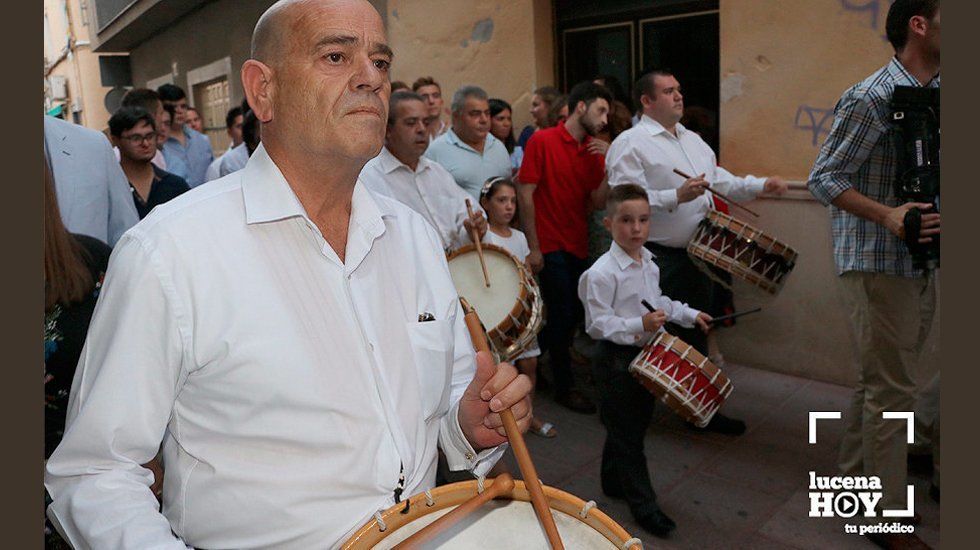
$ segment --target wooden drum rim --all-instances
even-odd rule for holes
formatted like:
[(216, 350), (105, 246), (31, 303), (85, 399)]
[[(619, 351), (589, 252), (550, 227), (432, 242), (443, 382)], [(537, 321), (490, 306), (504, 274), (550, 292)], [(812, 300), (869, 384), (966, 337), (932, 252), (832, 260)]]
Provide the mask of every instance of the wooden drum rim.
[[(381, 517), (386, 525), (385, 531), (380, 530), (377, 518), (373, 518), (357, 530), (342, 546), (342, 550), (359, 550), (372, 548), (386, 537), (382, 534), (396, 531), (400, 528), (426, 515), (413, 513), (418, 508), (426, 510), (430, 513), (461, 504), (478, 493), (478, 479), (444, 485), (430, 490), (433, 506), (427, 506), (427, 497), (425, 493), (420, 493), (409, 498), (410, 513), (401, 514), (406, 502), (396, 504), (381, 513)], [(584, 519), (580, 513), (586, 509), (587, 503), (574, 495), (556, 488), (544, 485), (543, 489), (551, 510), (559, 511), (578, 519), (598, 532), (614, 545), (621, 548), (623, 544), (632, 538), (617, 522), (594, 506), (590, 507)], [(515, 487), (507, 495), (510, 500), (530, 502), (530, 496), (523, 480), (514, 480)], [(643, 547), (639, 544), (634, 544), (630, 549), (639, 550)], [(489, 477), (486, 481), (493, 482)]]

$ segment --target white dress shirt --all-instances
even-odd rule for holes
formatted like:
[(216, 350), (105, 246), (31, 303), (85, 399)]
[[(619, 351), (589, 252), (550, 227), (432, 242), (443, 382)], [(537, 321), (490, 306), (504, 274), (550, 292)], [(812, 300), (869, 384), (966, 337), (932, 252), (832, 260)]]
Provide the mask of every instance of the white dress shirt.
[(692, 176), (703, 174), (710, 185), (733, 200), (739, 201), (751, 199), (763, 190), (765, 179), (753, 176), (737, 177), (717, 165), (715, 154), (699, 135), (677, 123), (675, 136), (647, 115), (643, 115), (638, 124), (622, 133), (613, 141), (606, 155), (606, 168), (610, 186), (632, 183), (646, 188), (651, 206), (650, 241), (666, 246), (685, 248), (708, 210), (714, 208), (710, 192), (702, 195), (689, 202), (678, 204), (676, 191), (686, 180), (672, 171), (676, 168)]
[(212, 181), (221, 177), (220, 170), (221, 163), (224, 156), (234, 148), (234, 144), (229, 144), (228, 149), (223, 153), (212, 161), (208, 167), (205, 181)]
[(641, 261), (634, 260), (614, 241), (609, 250), (599, 258), (581, 277), (578, 284), (578, 295), (584, 306), (586, 331), (592, 338), (606, 340), (623, 345), (644, 346), (653, 334), (644, 331), (642, 317), (649, 312), (640, 300), (646, 300), (655, 308), (664, 312), (668, 321), (689, 328), (693, 327), (699, 311), (690, 307), (685, 303), (673, 300), (662, 294), (659, 284), (660, 271), (649, 249), (640, 248)]
[[(258, 147), (244, 170), (193, 190), (157, 208), (123, 237), (114, 251), (73, 384), (65, 437), (46, 465), (46, 485), (53, 499), (49, 515), (75, 548), (254, 548), (301, 549), (334, 547), (377, 511), (391, 506), (401, 467), (405, 474), (405, 498), (434, 486), (438, 443), (452, 468), (486, 473), (503, 451), (503, 446), (475, 453), (463, 436), (456, 417), (459, 398), (475, 372), (474, 353), (438, 236), (419, 215), (393, 200), (376, 196), (360, 184), (354, 187), (346, 257), (343, 263), (317, 229), (264, 147)], [(150, 489), (152, 474), (140, 466), (156, 454), (161, 442), (165, 469), (162, 514)], [(435, 321), (418, 322), (422, 313), (433, 313)]]
[[(395, 157), (387, 148), (383, 147), (379, 155), (367, 163), (360, 174), (359, 180), (375, 193), (391, 197), (403, 203), (420, 214), (435, 228), (442, 241), (443, 248), (448, 251), (469, 244), (471, 240), (463, 224), (468, 215), (465, 200), (471, 197), (456, 184), (451, 174), (436, 162), (422, 156), (414, 171)], [(482, 211), (477, 201), (470, 200), (474, 211)]]
[(234, 147), (222, 156), (222, 160), (219, 166), (219, 175), (222, 177), (243, 169), (247, 164), (249, 157), (247, 146), (244, 142)]

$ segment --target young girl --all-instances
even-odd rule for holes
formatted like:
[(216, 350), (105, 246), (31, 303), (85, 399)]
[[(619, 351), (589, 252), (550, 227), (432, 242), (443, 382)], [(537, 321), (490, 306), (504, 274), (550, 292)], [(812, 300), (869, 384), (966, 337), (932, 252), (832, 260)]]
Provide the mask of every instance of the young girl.
[[(516, 186), (510, 179), (495, 177), (487, 180), (481, 191), (480, 204), (487, 213), (489, 226), (482, 242), (500, 246), (525, 262), (530, 250), (524, 233), (511, 227), (511, 223), (515, 216), (517, 206), (516, 199)], [(537, 356), (541, 353), (535, 340), (524, 353), (517, 358), (516, 365), (520, 372), (528, 376), (534, 386), (536, 379)], [(531, 422), (530, 431), (539, 435), (550, 438), (558, 435), (553, 424), (534, 417)], [(532, 272), (528, 266), (528, 273)]]

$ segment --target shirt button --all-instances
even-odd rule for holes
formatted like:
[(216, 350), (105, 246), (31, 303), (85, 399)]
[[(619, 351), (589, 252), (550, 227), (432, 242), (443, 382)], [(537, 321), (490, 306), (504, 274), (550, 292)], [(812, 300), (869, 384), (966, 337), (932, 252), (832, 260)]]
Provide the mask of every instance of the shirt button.
[(472, 460), (474, 457), (473, 453), (468, 452), (465, 454), (465, 458), (468, 460)]

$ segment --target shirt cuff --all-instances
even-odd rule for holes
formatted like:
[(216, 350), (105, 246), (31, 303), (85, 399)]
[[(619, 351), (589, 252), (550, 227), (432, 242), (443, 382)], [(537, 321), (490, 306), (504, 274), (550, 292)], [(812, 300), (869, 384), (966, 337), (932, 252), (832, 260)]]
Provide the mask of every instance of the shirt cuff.
[(639, 317), (629, 318), (625, 320), (625, 327), (626, 331), (634, 335), (634, 340), (639, 341), (644, 337), (643, 316)]
[(663, 190), (651, 191), (657, 195), (657, 201), (650, 201), (655, 205), (659, 205), (659, 209), (665, 210), (672, 213), (678, 206), (677, 189), (669, 189), (667, 190)]
[(746, 175), (744, 179), (745, 181), (747, 190), (751, 193), (755, 195), (763, 192), (764, 190), (765, 183), (768, 178), (762, 177), (758, 177), (750, 175)]
[(671, 319), (669, 320), (686, 328), (692, 328), (695, 326), (695, 322), (700, 311), (689, 307), (684, 307), (677, 319)]
[(449, 469), (453, 471), (469, 470), (478, 476), (484, 476), (496, 463), (501, 457), (508, 446), (507, 442), (477, 453), (466, 439), (458, 422), (458, 400), (443, 419), (440, 426), (440, 438)]
[(818, 180), (811, 179), (807, 184), (809, 190), (814, 197), (825, 206), (829, 206), (842, 193), (851, 188), (849, 182), (836, 179), (829, 181), (816, 179)]

